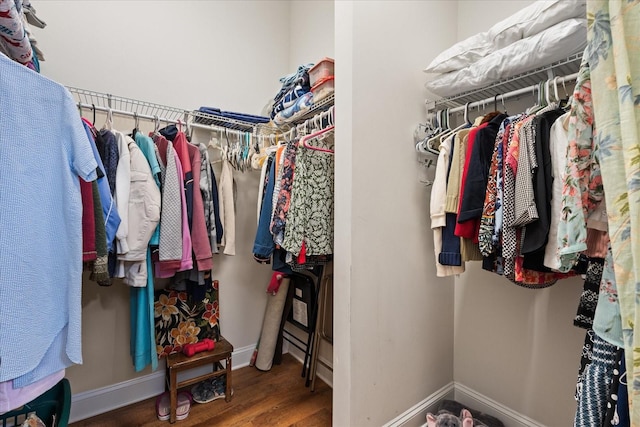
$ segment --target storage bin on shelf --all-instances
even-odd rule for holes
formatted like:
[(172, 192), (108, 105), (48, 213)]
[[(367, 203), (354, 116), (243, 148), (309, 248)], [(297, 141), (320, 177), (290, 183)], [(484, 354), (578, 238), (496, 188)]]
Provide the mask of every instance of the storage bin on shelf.
[(310, 84), (313, 87), (321, 80), (334, 75), (334, 59), (326, 57), (320, 61), (308, 71)]
[(31, 413), (35, 413), (47, 426), (58, 427), (67, 427), (68, 423), (71, 404), (71, 392), (69, 380), (64, 378), (50, 389), (30, 402), (17, 409), (11, 411), (0, 415), (0, 424), (2, 427), (13, 426), (20, 426)]
[(310, 89), (313, 94), (313, 98), (314, 104), (318, 102), (334, 92), (335, 88), (335, 80), (334, 76), (329, 76), (320, 80)]

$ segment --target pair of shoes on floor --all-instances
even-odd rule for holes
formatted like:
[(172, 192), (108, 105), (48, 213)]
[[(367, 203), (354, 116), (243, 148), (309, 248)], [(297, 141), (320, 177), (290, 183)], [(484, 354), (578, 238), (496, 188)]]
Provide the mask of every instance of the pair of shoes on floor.
[[(176, 420), (183, 420), (188, 417), (193, 398), (189, 392), (179, 392), (177, 395), (177, 399)], [(156, 398), (156, 410), (157, 418), (162, 421), (170, 420), (170, 392), (165, 392)]]
[[(191, 393), (194, 401), (198, 403), (207, 403), (217, 399), (224, 398), (226, 397), (226, 374), (220, 376), (208, 379), (200, 382), (193, 387), (192, 386)], [(233, 395), (233, 388), (230, 393)]]

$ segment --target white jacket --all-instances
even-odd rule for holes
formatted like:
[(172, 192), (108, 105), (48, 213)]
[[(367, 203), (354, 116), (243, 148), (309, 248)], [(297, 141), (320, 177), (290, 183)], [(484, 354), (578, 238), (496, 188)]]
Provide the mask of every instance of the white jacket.
[(149, 242), (160, 219), (161, 195), (155, 182), (149, 165), (142, 151), (130, 137), (126, 136), (130, 155), (130, 185), (128, 209), (128, 233), (126, 241), (129, 250), (126, 254), (118, 255), (118, 260), (123, 262), (118, 266), (119, 273), (124, 273), (124, 283), (133, 286), (146, 286), (147, 274), (145, 261)]
[(126, 135), (120, 132), (114, 131), (116, 138), (119, 154), (119, 158), (116, 173), (115, 200), (118, 211), (121, 221), (116, 233), (116, 244), (117, 254), (123, 254), (127, 253), (129, 249), (127, 244), (128, 226), (128, 208), (130, 189), (130, 176), (131, 172), (130, 165), (130, 154)]

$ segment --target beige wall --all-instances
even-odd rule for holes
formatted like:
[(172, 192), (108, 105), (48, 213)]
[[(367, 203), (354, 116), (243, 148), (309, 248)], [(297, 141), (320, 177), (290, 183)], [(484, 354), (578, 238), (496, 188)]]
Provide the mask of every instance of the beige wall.
[[(289, 2), (181, 1), (150, 2), (146, 1), (52, 1), (37, 1), (38, 13), (49, 25), (36, 33), (47, 60), (41, 65), (43, 74), (64, 84), (177, 107), (192, 109), (204, 105), (257, 114), (279, 88), (278, 78), (288, 72), (289, 29), (272, 23), (289, 20)], [(220, 281), (221, 331), (237, 349), (255, 345), (259, 336), (266, 300), (265, 291), (272, 270), (253, 261), (251, 250), (256, 227), (256, 206), (259, 172), (235, 174), (237, 185), (237, 256), (214, 256), (214, 277)], [(135, 375), (129, 353), (129, 290), (118, 280), (109, 288), (99, 288), (95, 283), (85, 280), (83, 286), (83, 365), (71, 367), (67, 372), (74, 393), (95, 389), (150, 373), (150, 367)], [(128, 130), (133, 128), (133, 120), (117, 119), (116, 128)], [(207, 132), (195, 131), (194, 140), (209, 139)], [(140, 125), (153, 128), (151, 124), (143, 121)]]
[(423, 118), (425, 94), (420, 90), (424, 82), (423, 69), (427, 60), (455, 41), (456, 4), (448, 1), (404, 1), (382, 2), (340, 1), (335, 3), (337, 112), (336, 149), (336, 248), (335, 271), (334, 411), (333, 424), (337, 426), (381, 426), (451, 381), (453, 374), (453, 279), (435, 279), (432, 238), (428, 214), (429, 190), (419, 184), (413, 142), (413, 130)]
[(294, 70), (302, 63), (316, 63), (324, 57), (334, 58), (334, 0), (314, 0), (312, 1), (290, 1), (290, 18), (287, 24), (291, 33), (289, 52), (289, 69)]
[[(586, 332), (573, 326), (572, 321), (576, 311), (582, 286), (580, 278), (564, 280), (545, 290), (533, 290), (521, 288), (494, 274), (484, 271), (475, 263), (455, 281), (455, 337), (454, 380), (459, 382), (545, 425), (562, 426), (572, 425), (576, 405), (573, 397), (582, 344)], [(458, 40), (488, 29), (491, 25), (531, 3), (530, 1), (458, 1)], [(511, 102), (506, 105), (509, 112), (521, 111), (529, 102), (526, 96), (518, 102)]]

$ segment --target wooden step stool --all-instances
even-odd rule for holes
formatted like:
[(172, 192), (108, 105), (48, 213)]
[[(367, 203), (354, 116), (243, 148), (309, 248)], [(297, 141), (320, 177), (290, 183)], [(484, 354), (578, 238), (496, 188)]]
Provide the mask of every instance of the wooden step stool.
[[(230, 402), (232, 395), (232, 358), (233, 346), (220, 335), (220, 339), (215, 344), (215, 348), (211, 351), (201, 352), (189, 357), (181, 353), (175, 353), (168, 356), (166, 374), (169, 386), (170, 396), (170, 423), (175, 423), (176, 419), (177, 399), (177, 389), (189, 386), (210, 378), (216, 377), (226, 373), (226, 383), (225, 398), (226, 402)], [(187, 370), (208, 364), (212, 364), (213, 368), (212, 372), (190, 379), (178, 382), (177, 377), (178, 372)], [(221, 366), (220, 360), (225, 360), (225, 367)]]

